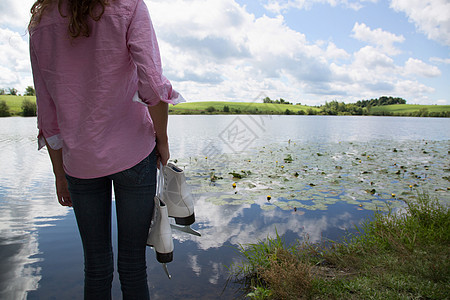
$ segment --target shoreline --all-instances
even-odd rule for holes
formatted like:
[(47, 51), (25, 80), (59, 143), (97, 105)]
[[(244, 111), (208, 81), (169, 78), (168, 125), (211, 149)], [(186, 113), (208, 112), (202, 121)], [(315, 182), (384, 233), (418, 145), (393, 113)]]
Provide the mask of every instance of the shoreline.
[[(257, 102), (206, 101), (204, 102), (188, 102), (169, 107), (169, 115), (273, 115), (320, 116), (383, 116), (406, 117), (425, 117), (450, 118), (450, 105), (429, 105), (407, 104), (398, 104), (367, 107), (359, 107), (353, 104), (344, 104), (345, 110), (331, 109), (325, 105), (319, 106), (311, 106), (295, 104), (263, 103)], [(35, 106), (36, 96), (22, 96), (0, 95), (0, 117), (17, 116), (23, 116), (24, 112), (24, 102), (27, 102), (28, 107)]]
[(236, 263), (230, 266), (230, 280), (241, 284), (241, 293), (251, 299), (380, 299), (405, 298), (447, 299), (448, 294), (449, 266), (449, 208), (448, 204), (442, 204), (424, 192), (417, 192), (416, 199), (406, 201), (403, 210), (397, 211), (391, 209), (386, 213), (376, 212), (374, 217), (356, 226), (360, 233), (348, 235), (343, 242), (325, 241), (314, 243), (307, 241), (286, 246), (281, 236), (270, 237), (256, 244), (240, 245), (237, 249), (243, 259), (241, 263)]

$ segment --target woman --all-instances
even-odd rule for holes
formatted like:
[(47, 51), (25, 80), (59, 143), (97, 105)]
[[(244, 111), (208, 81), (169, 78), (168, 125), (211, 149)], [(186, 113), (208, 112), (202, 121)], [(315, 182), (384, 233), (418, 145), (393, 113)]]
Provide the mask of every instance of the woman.
[(39, 149), (46, 145), (50, 156), (56, 180), (56, 190), (59, 203), (64, 206), (73, 206), (83, 245), (85, 265), (85, 299), (110, 299), (113, 274), (113, 257), (111, 241), (111, 191), (114, 186), (118, 227), (118, 270), (124, 299), (149, 299), (147, 281), (145, 255), (147, 236), (153, 210), (153, 198), (155, 193), (157, 160), (165, 165), (170, 157), (167, 133), (168, 104), (175, 104), (185, 100), (171, 87), (170, 82), (163, 76), (157, 41), (147, 8), (142, 0), (37, 0), (31, 10), (32, 16), (29, 24), (30, 40), (30, 53), (38, 107)]

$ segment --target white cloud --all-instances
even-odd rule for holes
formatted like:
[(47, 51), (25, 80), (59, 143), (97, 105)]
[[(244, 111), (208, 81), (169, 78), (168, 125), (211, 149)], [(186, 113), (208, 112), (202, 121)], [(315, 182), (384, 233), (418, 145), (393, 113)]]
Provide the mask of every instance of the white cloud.
[(6, 29), (0, 28), (0, 87), (16, 87), (19, 91), (24, 91), (25, 87), (29, 85), (33, 85), (31, 74), (31, 68), (29, 60), (29, 55), (28, 44), (19, 33)]
[(443, 58), (435, 57), (431, 57), (430, 60), (432, 62), (443, 64), (450, 64), (450, 58)]
[(361, 41), (367, 42), (370, 44), (375, 45), (380, 49), (386, 53), (390, 55), (395, 55), (400, 53), (400, 50), (395, 47), (393, 43), (403, 43), (406, 39), (401, 35), (396, 35), (392, 33), (383, 30), (379, 28), (373, 30), (363, 23), (359, 24), (357, 21), (354, 26), (352, 31), (353, 33), (352, 37)]
[[(365, 42), (369, 45), (350, 54), (333, 42), (322, 42), (310, 43), (302, 32), (294, 31), (286, 25), (283, 16), (271, 17), (266, 16), (256, 17), (234, 1), (228, 0), (204, 1), (187, 1), (173, 0), (171, 1), (152, 1), (150, 9), (162, 46), (162, 52), (168, 77), (177, 80), (176, 84), (190, 92), (186, 97), (192, 101), (218, 99), (222, 100), (253, 99), (259, 92), (264, 92), (271, 97), (282, 97), (295, 102), (300, 96), (303, 103), (309, 100), (309, 104), (318, 104), (323, 102), (323, 97), (341, 97), (348, 101), (350, 97), (358, 98), (366, 94), (374, 97), (395, 92), (404, 81), (410, 82), (412, 76), (439, 76), (439, 70), (429, 66), (419, 71), (417, 61), (412, 59), (404, 66), (397, 66), (392, 56), (402, 53), (396, 44), (404, 43), (405, 39), (403, 35), (389, 32), (380, 28), (372, 29), (363, 23), (355, 23), (352, 33), (354, 38)], [(266, 8), (279, 13), (289, 8), (310, 9), (314, 3), (326, 3), (332, 6), (344, 6), (349, 7), (354, 4), (363, 5), (368, 2), (377, 1), (356, 1), (301, 0), (297, 1), (265, 1)], [(167, 11), (171, 11), (173, 18), (166, 18)], [(423, 92), (431, 90), (421, 85)], [(402, 78), (407, 75), (409, 79)]]
[(450, 1), (446, 0), (391, 0), (391, 6), (394, 10), (404, 12), (408, 17), (410, 21), (414, 23), (419, 30), (426, 34), (428, 38), (436, 41), (444, 45), (450, 46)]
[(396, 92), (400, 95), (408, 95), (410, 100), (414, 100), (408, 103), (414, 103), (433, 104), (424, 102), (429, 98), (425, 94), (430, 94), (434, 92), (434, 89), (423, 84), (417, 81), (411, 80), (404, 80), (396, 83)]
[(355, 73), (361, 72), (357, 75), (362, 78), (371, 77), (369, 78), (378, 77), (385, 77), (386, 73), (391, 73), (395, 71), (395, 67), (394, 60), (387, 55), (379, 51), (371, 46), (366, 46), (354, 54), (354, 61), (352, 65), (352, 69), (356, 71)]
[(393, 59), (378, 49), (372, 46), (366, 46), (353, 54), (351, 63), (347, 64), (341, 64), (331, 63), (331, 69), (334, 75), (332, 84), (330, 84), (330, 90), (341, 91), (342, 96), (336, 93), (336, 99), (342, 99), (346, 101), (363, 99), (376, 98), (383, 94), (386, 95), (398, 95), (403, 98), (407, 99), (409, 103), (414, 103), (431, 104), (436, 103), (428, 96), (436, 90), (418, 81), (417, 77), (434, 77), (441, 76), (441, 71), (435, 66), (429, 65), (418, 59), (411, 58), (402, 66), (397, 65)]
[(2, 27), (10, 27), (18, 29), (22, 33), (26, 33), (26, 28), (28, 24), (30, 16), (30, 10), (35, 0), (2, 0), (0, 3), (0, 23)]
[(379, 1), (377, 0), (323, 0), (266, 0), (264, 6), (265, 9), (271, 12), (277, 13), (279, 14), (283, 12), (292, 8), (297, 9), (304, 9), (306, 10), (311, 9), (314, 4), (328, 4), (333, 7), (341, 6), (355, 10), (359, 10), (363, 7), (365, 2), (370, 2), (375, 3)]
[[(352, 31), (354, 37), (370, 44), (352, 54), (339, 47), (333, 42), (309, 42), (304, 34), (288, 27), (281, 15), (274, 17), (264, 16), (257, 18), (233, 1), (226, 0), (208, 1), (173, 1), (152, 1), (150, 9), (160, 40), (166, 73), (181, 90), (188, 90), (187, 98), (193, 101), (218, 99), (222, 100), (253, 99), (259, 92), (264, 92), (271, 97), (282, 97), (294, 101), (321, 103), (324, 97), (332, 97), (342, 98), (348, 101), (367, 95), (371, 97), (393, 93), (404, 80), (403, 75), (437, 76), (436, 69), (430, 66), (420, 72), (415, 68), (414, 60), (410, 60), (407, 67), (397, 65), (391, 56), (401, 53), (394, 44), (404, 42), (405, 38), (381, 29), (372, 29), (362, 23), (356, 23)], [(177, 6), (172, 18), (165, 18), (165, 12)], [(340, 5), (345, 2), (334, 1), (329, 5)], [(282, 6), (284, 2), (270, 2)], [(299, 5), (306, 2), (294, 2)]]
[(346, 60), (350, 58), (351, 56), (348, 52), (343, 49), (339, 48), (332, 42), (330, 42), (327, 47), (326, 52), (326, 56), (328, 60), (340, 60), (338, 59)]
[(427, 64), (422, 61), (417, 59), (409, 58), (407, 62), (405, 64), (405, 73), (408, 74), (419, 75), (427, 77), (436, 77), (441, 75), (441, 71), (436, 66), (432, 66)]
[[(253, 101), (261, 92), (272, 98), (283, 98), (293, 102), (300, 102), (315, 105), (333, 98), (341, 99), (346, 102), (356, 100), (366, 96), (375, 97), (395, 91), (402, 82), (420, 81), (425, 77), (431, 78), (446, 75), (445, 65), (441, 69), (412, 57), (407, 62), (400, 64), (392, 57), (400, 53), (399, 45), (406, 39), (400, 34), (395, 34), (380, 28), (373, 29), (361, 22), (356, 22), (351, 33), (353, 37), (368, 44), (360, 49), (352, 49), (334, 37), (327, 41), (308, 41), (308, 28), (300, 31), (290, 28), (282, 15), (271, 17), (265, 15), (258, 17), (248, 11), (245, 5), (240, 5), (234, 0), (146, 0), (159, 40), (165, 74), (189, 101), (221, 100), (236, 101)], [(32, 0), (5, 0), (0, 7), (8, 5), (9, 13), (0, 10), (1, 25), (0, 38), (0, 87), (15, 87), (22, 93), (27, 85), (33, 85), (29, 61), (27, 37), (20, 32), (26, 28), (29, 9), (19, 9), (32, 5)], [(279, 11), (291, 8), (308, 9), (319, 3), (350, 8), (378, 1), (310, 0), (284, 1), (264, 1), (263, 4), (277, 6)], [(448, 58), (430, 58), (431, 63), (448, 64)], [(424, 94), (428, 90), (423, 86), (421, 90)], [(404, 97), (408, 99), (409, 92)]]
[(372, 46), (366, 46), (353, 54), (350, 64), (340, 64), (332, 63), (331, 68), (334, 75), (333, 82), (331, 86), (335, 91), (340, 91), (340, 94), (336, 93), (336, 98), (345, 100), (347, 102), (350, 100), (358, 100), (362, 98), (375, 98), (382, 94), (391, 94), (395, 91), (395, 86), (398, 76), (398, 71), (393, 59)]
[[(307, 41), (305, 35), (289, 28), (281, 15), (274, 18), (264, 16), (257, 18), (235, 2), (230, 0), (204, 1), (151, 1), (150, 10), (160, 41), (166, 75), (182, 87), (192, 83), (198, 87), (198, 92), (187, 96), (193, 96), (195, 100), (206, 100), (217, 99), (219, 94), (221, 100), (252, 99), (261, 92), (273, 91), (276, 86), (284, 93), (275, 97), (298, 97), (300, 87), (306, 91), (314, 91), (318, 82), (330, 80), (331, 75), (326, 57), (338, 56), (343, 58), (346, 52), (333, 45), (326, 51)], [(172, 14), (172, 18), (166, 18), (167, 12), (174, 7), (178, 8)], [(209, 89), (206, 93), (205, 88)]]

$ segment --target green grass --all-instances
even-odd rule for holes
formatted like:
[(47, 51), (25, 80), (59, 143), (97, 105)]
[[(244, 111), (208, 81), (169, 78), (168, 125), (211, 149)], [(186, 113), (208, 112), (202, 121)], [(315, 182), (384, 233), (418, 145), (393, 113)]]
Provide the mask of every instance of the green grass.
[(22, 104), (25, 99), (27, 99), (33, 102), (37, 101), (35, 96), (22, 96), (4, 95), (0, 95), (0, 101), (5, 101), (8, 107), (9, 107), (9, 111), (11, 115), (16, 116), (21, 115), (22, 111)]
[(419, 116), (425, 117), (429, 116), (436, 117), (450, 117), (450, 105), (422, 105), (400, 104), (395, 105), (375, 106), (370, 109), (370, 114), (376, 114), (406, 116)]
[[(301, 105), (273, 104), (260, 103), (212, 101), (206, 102), (194, 102), (182, 103), (170, 108), (170, 114), (295, 114), (321, 114), (320, 108), (316, 107)], [(397, 104), (399, 105), (375, 106), (370, 109), (370, 115), (414, 116), (435, 116), (446, 117), (450, 116), (450, 105), (419, 105)], [(223, 108), (228, 107), (228, 112)]]
[(449, 207), (424, 194), (419, 194), (416, 200), (405, 202), (405, 210), (401, 212), (378, 213), (359, 227), (360, 233), (351, 235), (341, 243), (333, 242), (327, 245), (304, 242), (293, 247), (286, 247), (279, 235), (256, 244), (241, 246), (239, 250), (243, 257), (243, 263), (231, 266), (232, 278), (242, 283), (244, 295), (252, 299), (448, 299), (450, 294), (450, 222)]
[[(302, 110), (306, 114), (309, 108), (310, 109), (318, 112), (318, 108), (301, 105), (272, 104), (267, 103), (241, 102), (210, 101), (209, 101), (205, 102), (192, 102), (182, 103), (172, 107), (170, 107), (170, 112), (174, 114), (251, 114), (286, 114), (286, 109), (295, 114)], [(224, 111), (224, 107), (229, 107), (229, 112)]]
[[(182, 103), (175, 106), (170, 106), (170, 113), (173, 114), (295, 114), (320, 114), (320, 108), (316, 107), (301, 105), (276, 104), (268, 103), (242, 102), (211, 101), (205, 102), (192, 102)], [(436, 114), (440, 114), (439, 116), (450, 116), (450, 105), (419, 105), (399, 104), (397, 105), (377, 106), (371, 107), (370, 114), (380, 115), (417, 116), (437, 116)], [(21, 107), (23, 100), (28, 99), (32, 101), (36, 101), (36, 96), (22, 96), (0, 95), (0, 101), (4, 100), (9, 108), (11, 115), (20, 115), (22, 111)], [(228, 107), (227, 111), (223, 108)]]
[(379, 111), (389, 111), (393, 113), (411, 113), (417, 111), (421, 109), (426, 109), (430, 112), (441, 112), (450, 111), (450, 105), (422, 105), (402, 104), (395, 104), (397, 105), (375, 106), (370, 109), (374, 112)]

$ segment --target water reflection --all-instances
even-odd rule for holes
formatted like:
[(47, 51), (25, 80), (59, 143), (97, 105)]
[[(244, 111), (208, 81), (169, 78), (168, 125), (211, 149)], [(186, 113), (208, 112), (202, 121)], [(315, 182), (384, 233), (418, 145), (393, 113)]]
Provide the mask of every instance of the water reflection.
[[(356, 211), (349, 212), (345, 204), (336, 204), (327, 211), (309, 211), (299, 215), (299, 211), (263, 210), (259, 204), (247, 205), (215, 205), (199, 197), (196, 203), (197, 222), (195, 228), (201, 231), (203, 237), (196, 237), (182, 233), (174, 232), (175, 242), (174, 262), (169, 264), (169, 267), (176, 275), (171, 283), (167, 282), (163, 277), (154, 277), (158, 273), (162, 273), (159, 267), (151, 268), (149, 272), (152, 279), (156, 279), (159, 283), (154, 286), (152, 292), (162, 299), (168, 298), (209, 299), (222, 295), (222, 299), (230, 299), (234, 297), (236, 287), (230, 283), (224, 293), (221, 294), (226, 282), (228, 274), (227, 267), (242, 260), (235, 249), (238, 244), (254, 243), (269, 236), (273, 237), (277, 233), (284, 236), (285, 242), (289, 244), (294, 243), (296, 239), (306, 236), (313, 242), (345, 235), (347, 230), (351, 231), (355, 224), (372, 215), (370, 211)], [(178, 288), (174, 291), (169, 288), (170, 283)], [(165, 291), (165, 298), (159, 291)], [(150, 257), (149, 261), (154, 261), (154, 257)]]
[(48, 205), (53, 199), (49, 196), (53, 187), (49, 184), (52, 180), (48, 176), (48, 159), (45, 155), (36, 153), (35, 136), (36, 118), (27, 119), (19, 118), (0, 119), (0, 159), (1, 163), (0, 182), (0, 267), (0, 299), (25, 299), (27, 291), (36, 289), (41, 278), (39, 264), (40, 259), (35, 257), (39, 252), (39, 238), (36, 230), (42, 226), (49, 226), (53, 220), (67, 215), (67, 210), (59, 208), (55, 205)]
[[(29, 267), (30, 264), (36, 261), (30, 258), (30, 253), (37, 253), (37, 241), (36, 236), (20, 235), (0, 238), (1, 255), (0, 298), (5, 299), (24, 299), (28, 290), (33, 290), (37, 288), (40, 277), (38, 268)], [(4, 231), (2, 228), (2, 235)]]
[[(54, 195), (53, 177), (47, 152), (36, 150), (36, 118), (0, 118), (0, 299), (78, 299), (82, 297), (83, 285), (83, 260), (81, 246), (72, 210), (59, 206)], [(287, 244), (307, 235), (312, 243), (326, 238), (335, 239), (374, 212), (360, 211), (341, 202), (329, 205), (328, 210), (307, 211), (301, 210), (264, 209), (265, 197), (235, 205), (218, 205), (208, 200), (204, 192), (196, 194), (196, 213), (197, 221), (194, 227), (203, 233), (201, 238), (174, 231), (175, 247), (175, 260), (168, 265), (174, 279), (168, 281), (152, 250), (147, 252), (149, 281), (152, 299), (182, 298), (189, 299), (233, 298), (235, 290), (232, 285), (223, 291), (228, 275), (226, 267), (240, 259), (234, 248), (238, 244), (254, 243), (276, 233), (285, 237)], [(320, 143), (347, 141), (368, 142), (379, 139), (410, 139), (449, 140), (449, 133), (441, 128), (448, 128), (449, 119), (307, 117), (291, 116), (171, 116), (169, 121), (172, 153), (172, 158), (191, 158), (237, 152), (290, 139), (307, 143), (314, 141), (320, 148)], [(113, 299), (120, 299), (121, 294), (116, 273), (113, 286)], [(113, 228), (114, 241), (117, 236)]]
[[(311, 242), (317, 242), (325, 238), (324, 233), (329, 233), (331, 229), (343, 232), (352, 228), (363, 219), (370, 216), (373, 212), (353, 210), (350, 214), (348, 205), (342, 203), (336, 204), (327, 211), (298, 211), (264, 210), (257, 204), (249, 205), (215, 205), (200, 198), (196, 202), (197, 225), (203, 236), (195, 237), (175, 232), (174, 236), (180, 241), (192, 240), (196, 242), (198, 249), (207, 250), (213, 248), (219, 248), (227, 244), (237, 245), (241, 244), (254, 243), (269, 236), (273, 237), (277, 232), (280, 236), (289, 234), (301, 239), (307, 235)], [(336, 238), (335, 232), (329, 236)]]
[[(446, 118), (423, 118), (356, 116), (274, 116), (258, 115), (254, 116), (238, 115), (215, 116), (211, 115), (192, 115), (182, 116), (176, 115), (169, 118), (169, 135), (171, 139), (171, 145), (172, 157), (185, 157), (191, 155), (207, 155), (225, 153), (230, 153), (277, 142), (284, 142), (290, 139), (301, 142), (334, 143), (345, 141), (368, 142), (375, 140), (420, 140), (424, 139), (437, 141), (450, 140), (450, 132), (442, 129), (450, 127), (450, 120)], [(252, 143), (247, 143), (250, 139)]]

